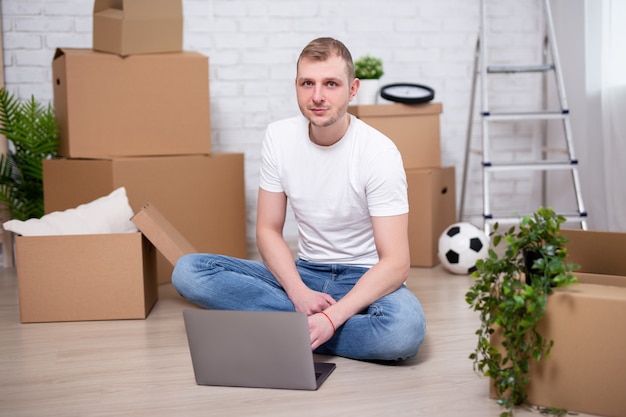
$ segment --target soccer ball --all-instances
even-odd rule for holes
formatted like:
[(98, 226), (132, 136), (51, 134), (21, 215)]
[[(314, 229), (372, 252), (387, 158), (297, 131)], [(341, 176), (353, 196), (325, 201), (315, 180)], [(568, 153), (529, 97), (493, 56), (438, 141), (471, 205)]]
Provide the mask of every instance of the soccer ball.
[(443, 266), (452, 273), (459, 274), (470, 274), (475, 271), (475, 264), (477, 260), (486, 258), (489, 246), (489, 239), (483, 231), (470, 223), (462, 222), (453, 224), (446, 228), (439, 238), (438, 247), (438, 252), (439, 258)]

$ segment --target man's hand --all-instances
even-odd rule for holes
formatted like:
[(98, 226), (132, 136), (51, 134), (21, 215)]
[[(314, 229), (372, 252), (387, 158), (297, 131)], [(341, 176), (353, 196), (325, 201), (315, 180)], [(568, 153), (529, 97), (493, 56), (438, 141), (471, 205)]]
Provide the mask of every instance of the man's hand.
[(308, 323), (312, 350), (314, 350), (332, 337), (335, 331), (334, 325), (331, 321), (331, 319), (320, 312), (309, 316), (308, 319)]
[(289, 296), (294, 306), (296, 311), (305, 313), (309, 316), (322, 311), (337, 302), (328, 294), (315, 291), (303, 286), (302, 290), (296, 294)]

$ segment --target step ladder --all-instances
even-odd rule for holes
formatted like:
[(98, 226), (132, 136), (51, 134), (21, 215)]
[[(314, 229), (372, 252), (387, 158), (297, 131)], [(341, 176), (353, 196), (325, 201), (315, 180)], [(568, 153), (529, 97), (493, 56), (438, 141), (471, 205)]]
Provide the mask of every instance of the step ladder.
[[(546, 175), (548, 171), (563, 170), (570, 171), (577, 207), (569, 213), (557, 213), (564, 216), (567, 222), (579, 223), (582, 229), (587, 230), (587, 215), (583, 204), (578, 169), (578, 161), (575, 155), (570, 123), (570, 115), (566, 99), (549, 0), (542, 0), (545, 24), (545, 33), (543, 47), (543, 62), (537, 65), (489, 66), (487, 57), (486, 0), (480, 0), (480, 27), (475, 52), (467, 133), (459, 214), (459, 221), (464, 221), (466, 216), (465, 209), (469, 160), (471, 150), (472, 128), (474, 121), (474, 104), (476, 100), (476, 84), (480, 81), (481, 108), (480, 113), (481, 124), (482, 164), (483, 223), (485, 231), (488, 235), (493, 224), (517, 224), (526, 213), (514, 212), (510, 214), (498, 215), (492, 213), (491, 178), (494, 173), (506, 171), (528, 172), (535, 171), (542, 171), (542, 205), (546, 205)], [(498, 162), (491, 159), (490, 149), (489, 126), (491, 122), (547, 121), (550, 120), (561, 120), (565, 140), (567, 159), (548, 159), (545, 149), (540, 159), (528, 162)], [(537, 73), (543, 75), (543, 108), (537, 111), (507, 112), (491, 111), (489, 104), (489, 76), (495, 74), (508, 74), (515, 75)], [(558, 95), (558, 107), (555, 111), (547, 109), (546, 95), (548, 86), (547, 77), (551, 73), (554, 77), (554, 82)], [(545, 124), (544, 126), (543, 143), (544, 149), (546, 145)]]

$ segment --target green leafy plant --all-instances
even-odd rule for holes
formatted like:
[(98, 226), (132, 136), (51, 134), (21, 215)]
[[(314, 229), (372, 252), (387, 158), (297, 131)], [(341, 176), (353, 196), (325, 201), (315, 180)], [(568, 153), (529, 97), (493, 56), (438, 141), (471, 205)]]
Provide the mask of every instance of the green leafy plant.
[(383, 68), (382, 59), (374, 57), (368, 54), (360, 58), (354, 62), (355, 72), (356, 78), (363, 79), (377, 79), (381, 78), (384, 73)]
[[(491, 234), (492, 244), (487, 258), (476, 262), (476, 271), (471, 275), (476, 279), (466, 294), (466, 301), (474, 311), (479, 312), (480, 326), (476, 333), (478, 340), (476, 348), (469, 357), (473, 362), (475, 370), (490, 378), (498, 396), (498, 402), (505, 410), (500, 416), (512, 416), (515, 406), (528, 405), (526, 387), (528, 383), (531, 361), (539, 361), (549, 356), (554, 341), (545, 339), (537, 330), (537, 325), (544, 315), (549, 296), (556, 287), (568, 286), (578, 280), (572, 273), (579, 266), (566, 262), (567, 252), (565, 246), (568, 239), (560, 234), (560, 226), (566, 219), (549, 208), (541, 208), (532, 215), (523, 217), (518, 226), (514, 226), (501, 235), (496, 224)], [(507, 245), (500, 256), (495, 250), (502, 241)], [(565, 410), (551, 409), (553, 414), (559, 414)]]
[(30, 218), (38, 218), (44, 215), (42, 161), (47, 158), (55, 156), (58, 142), (58, 132), (56, 119), (51, 105), (45, 106), (37, 102), (33, 95), (29, 100), (21, 101), (4, 89), (0, 89), (0, 131), (8, 140), (8, 153), (0, 155), (0, 202), (7, 206), (11, 218), (19, 220), (26, 220)]

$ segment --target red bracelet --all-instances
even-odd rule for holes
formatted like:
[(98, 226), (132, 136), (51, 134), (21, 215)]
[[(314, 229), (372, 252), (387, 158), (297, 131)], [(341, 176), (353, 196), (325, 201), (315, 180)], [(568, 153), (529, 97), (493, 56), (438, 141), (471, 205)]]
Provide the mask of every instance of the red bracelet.
[(324, 315), (327, 318), (331, 325), (333, 329), (333, 333), (337, 332), (334, 324), (330, 317), (323, 311), (319, 312)]

